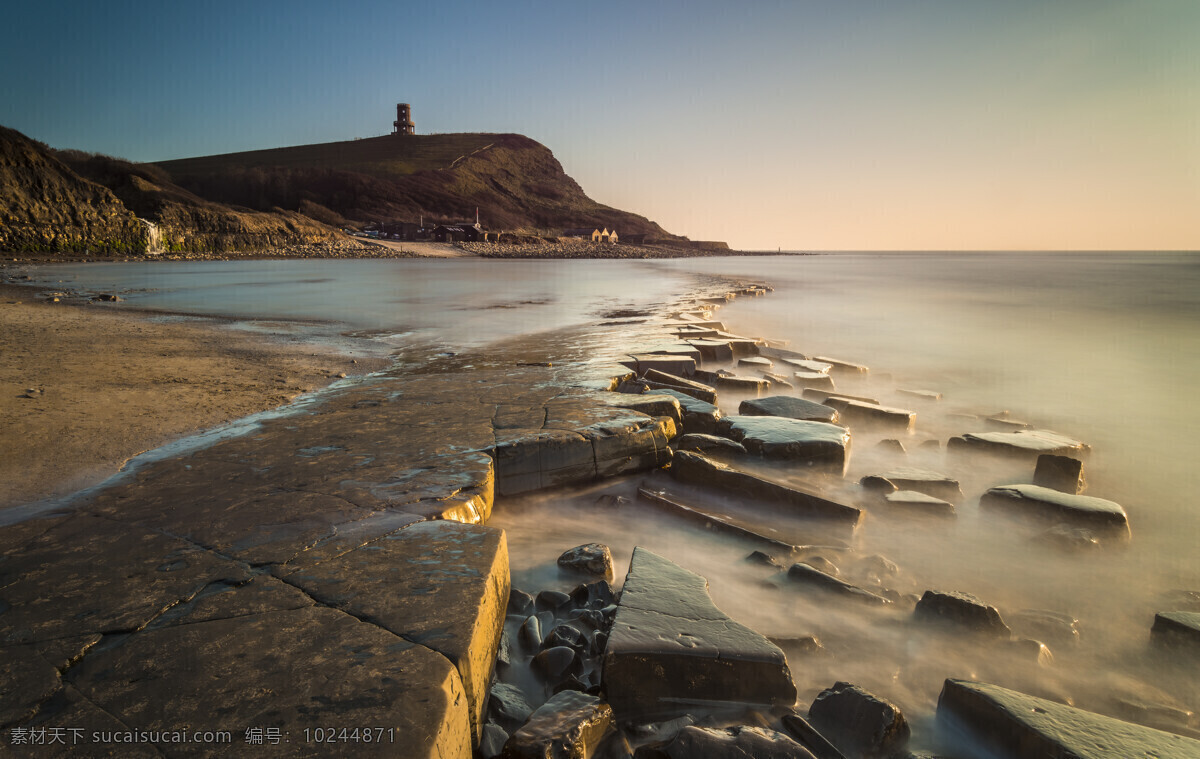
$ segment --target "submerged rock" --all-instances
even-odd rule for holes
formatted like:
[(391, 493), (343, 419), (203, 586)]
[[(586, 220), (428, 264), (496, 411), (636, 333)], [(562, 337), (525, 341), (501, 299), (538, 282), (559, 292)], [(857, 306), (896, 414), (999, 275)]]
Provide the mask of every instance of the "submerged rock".
[(841, 595), (857, 601), (878, 605), (889, 605), (891, 601), (847, 582), (805, 563), (795, 563), (788, 570), (788, 580), (810, 587), (816, 588)]
[(722, 418), (718, 428), (727, 436), (742, 443), (751, 452), (767, 458), (781, 459), (812, 465), (822, 465), (844, 473), (848, 463), (851, 438), (848, 430), (831, 424), (768, 416), (754, 416), (736, 415)]
[(937, 724), (948, 737), (958, 738), (954, 743), (971, 747), (969, 754), (976, 755), (981, 748), (990, 756), (1006, 759), (1124, 759), (1128, 757), (1200, 757), (1200, 741), (1111, 718), (989, 684), (951, 679), (945, 681), (937, 707)]
[(833, 368), (832, 364), (814, 360), (794, 358), (783, 358), (783, 362), (801, 371), (828, 374)]
[(501, 756), (505, 759), (569, 759), (590, 757), (612, 728), (612, 709), (595, 696), (572, 690), (564, 690), (550, 698), (530, 716), (528, 721), (508, 739)]
[(1042, 640), (1047, 640), (1054, 644), (1075, 645), (1080, 640), (1079, 620), (1070, 615), (1050, 610), (1032, 609), (1025, 609), (1009, 615), (1009, 623), (1013, 629), (1020, 633)]
[(670, 470), (672, 477), (686, 483), (713, 488), (728, 493), (790, 507), (798, 515), (834, 520), (845, 523), (852, 529), (858, 526), (862, 514), (859, 509), (813, 495), (742, 472), (693, 452), (681, 451), (676, 454)]
[(1008, 485), (989, 489), (980, 499), (980, 507), (985, 508), (995, 508), (1026, 513), (1041, 519), (1063, 522), (1127, 536), (1129, 532), (1126, 513), (1122, 507), (1114, 502), (1090, 496), (1073, 495), (1035, 485)]
[(600, 543), (589, 543), (569, 549), (559, 556), (557, 563), (561, 568), (580, 573), (610, 580), (614, 579), (614, 571), (612, 555), (608, 546)]
[(910, 728), (901, 710), (893, 704), (847, 682), (838, 682), (817, 696), (809, 710), (809, 719), (814, 727), (843, 753), (849, 756), (870, 758), (891, 756), (903, 750), (910, 736)]
[(884, 495), (884, 501), (891, 507), (916, 514), (941, 517), (956, 517), (956, 510), (954, 504), (931, 495), (913, 490), (900, 490)]
[(767, 358), (759, 356), (752, 356), (750, 357), (740, 358), (736, 364), (740, 367), (745, 367), (753, 369), (766, 370), (773, 368), (773, 362)]
[(741, 726), (718, 728), (688, 726), (680, 730), (672, 741), (640, 747), (635, 753), (635, 759), (813, 759), (813, 754), (786, 735), (766, 728), (750, 726)]
[(1179, 611), (1157, 612), (1151, 631), (1151, 638), (1154, 643), (1165, 648), (1174, 648), (1182, 650), (1189, 650), (1200, 655), (1200, 612)]
[(932, 471), (910, 467), (899, 467), (882, 473), (863, 477), (859, 483), (867, 489), (891, 492), (898, 490), (916, 491), (944, 500), (954, 502), (961, 498), (963, 494), (958, 481), (945, 475)]
[(677, 716), (692, 709), (732, 701), (769, 705), (791, 705), (797, 695), (783, 651), (759, 634), (731, 619), (714, 606), (707, 593), (707, 580), (642, 547), (635, 547), (604, 657), (603, 682), (609, 701), (619, 716), (646, 720)]
[(1036, 485), (1046, 487), (1066, 493), (1076, 495), (1082, 493), (1086, 487), (1082, 462), (1074, 458), (1051, 454), (1043, 454), (1038, 456), (1033, 482)]
[(867, 366), (843, 360), (822, 356), (814, 356), (813, 360), (819, 361), (831, 365), (831, 372), (835, 373), (858, 374), (866, 374), (870, 372)]
[(1011, 631), (996, 609), (970, 594), (957, 592), (943, 592), (927, 590), (917, 604), (913, 616), (920, 621), (952, 624), (984, 635), (1007, 638), (1011, 636)]
[(834, 423), (838, 422), (838, 411), (828, 406), (790, 396), (770, 396), (763, 398), (744, 400), (739, 406), (739, 414), (750, 416), (770, 416), (818, 422)]

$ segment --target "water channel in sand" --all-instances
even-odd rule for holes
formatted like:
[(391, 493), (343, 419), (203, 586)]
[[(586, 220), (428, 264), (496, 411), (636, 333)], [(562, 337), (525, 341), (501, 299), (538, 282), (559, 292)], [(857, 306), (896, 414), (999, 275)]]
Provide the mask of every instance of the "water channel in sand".
[[(871, 513), (850, 552), (828, 552), (848, 580), (920, 595), (926, 589), (971, 591), (1007, 614), (1031, 607), (1065, 612), (1081, 620), (1079, 645), (1053, 647), (1054, 665), (1038, 667), (1015, 654), (931, 633), (912, 624), (910, 607), (871, 610), (797, 592), (743, 559), (749, 547), (680, 523), (636, 502), (614, 510), (592, 505), (601, 490), (630, 493), (640, 480), (601, 484), (590, 491), (499, 500), (491, 523), (508, 530), (515, 588), (569, 588), (575, 581), (558, 575), (554, 560), (563, 549), (594, 540), (611, 545), (621, 574), (635, 545), (644, 545), (709, 578), (715, 602), (738, 620), (780, 639), (816, 634), (825, 646), (820, 654), (789, 653), (803, 706), (835, 680), (848, 680), (893, 699), (920, 722), (931, 715), (944, 677), (975, 677), (1126, 717), (1154, 704), (1200, 711), (1196, 679), (1162, 664), (1147, 649), (1152, 614), (1189, 602), (1174, 590), (1200, 591), (1200, 514), (1194, 495), (1200, 485), (1200, 406), (1191, 392), (1200, 368), (1200, 256), (1189, 254), (975, 254), (915, 253), (637, 261), (304, 261), (42, 267), (32, 272), (40, 283), (120, 293), (135, 307), (263, 319), (311, 320), (337, 326), (313, 329), (320, 338), (346, 328), (395, 342), (416, 339), (463, 346), (595, 319), (599, 314), (661, 301), (686, 291), (693, 273), (730, 275), (774, 284), (773, 295), (733, 301), (717, 315), (734, 333), (788, 340), (792, 349), (869, 364), (872, 374), (838, 388), (919, 412), (904, 461), (891, 458), (875, 446), (881, 434), (856, 434), (849, 471), (843, 482), (799, 481), (845, 499), (860, 498), (859, 477), (900, 463), (937, 470), (962, 479), (965, 495), (956, 520), (928, 521)], [(947, 436), (979, 430), (959, 414), (987, 415), (999, 411), (1092, 444), (1086, 463), (1088, 494), (1115, 500), (1128, 510), (1133, 537), (1127, 546), (1067, 554), (1034, 542), (1027, 526), (980, 515), (976, 499), (989, 486), (1029, 479), (1022, 468), (965, 466), (944, 453)], [(941, 391), (942, 401), (921, 401), (897, 392), (905, 387)], [(722, 393), (722, 409), (735, 414), (739, 397)], [(873, 556), (887, 557), (900, 571), (889, 575)], [(939, 451), (918, 446), (926, 438), (943, 442)]]

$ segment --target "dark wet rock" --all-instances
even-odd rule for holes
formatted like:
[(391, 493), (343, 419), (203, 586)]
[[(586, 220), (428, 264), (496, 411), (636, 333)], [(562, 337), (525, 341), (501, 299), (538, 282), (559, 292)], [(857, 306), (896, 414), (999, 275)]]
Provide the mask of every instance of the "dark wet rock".
[(928, 439), (923, 441), (919, 444), (919, 448), (927, 450), (937, 451), (941, 451), (941, 442), (936, 439)]
[(540, 611), (555, 611), (569, 603), (570, 597), (567, 593), (553, 590), (544, 590), (539, 592), (535, 599), (535, 607)]
[(510, 734), (526, 722), (533, 710), (524, 692), (515, 685), (503, 683), (493, 683), (489, 696), (487, 715), (490, 721), (498, 725)]
[(1040, 666), (1049, 666), (1053, 664), (1054, 658), (1050, 648), (1040, 641), (1030, 638), (1014, 638), (1001, 644), (1002, 650), (1008, 651), (1011, 655), (1028, 664), (1034, 664)]
[(669, 396), (675, 399), (681, 407), (682, 419), (681, 425), (684, 431), (691, 433), (710, 433), (715, 431), (717, 422), (722, 415), (719, 409), (711, 403), (689, 395), (685, 392), (678, 390), (665, 389), (656, 391), (656, 394)]
[(904, 716), (897, 706), (850, 683), (838, 682), (817, 696), (809, 710), (809, 722), (845, 755), (870, 758), (890, 756), (903, 750), (910, 736), (910, 729)]
[(957, 745), (974, 744), (973, 754), (981, 749), (1001, 759), (1059, 759), (1067, 757), (1082, 759), (1123, 759), (1127, 757), (1200, 757), (1200, 741), (1107, 717), (990, 684), (951, 679), (945, 681), (937, 707), (938, 731), (958, 738)]
[(1057, 645), (1076, 645), (1080, 640), (1079, 620), (1070, 615), (1050, 610), (1032, 609), (1025, 609), (1009, 615), (1008, 622), (1015, 632), (1040, 640), (1046, 640)]
[(838, 411), (828, 406), (790, 396), (770, 396), (762, 398), (744, 400), (739, 406), (739, 414), (751, 416), (770, 416), (819, 422), (834, 423), (838, 422)]
[(727, 436), (742, 443), (749, 452), (768, 458), (781, 459), (805, 464), (826, 466), (838, 471), (844, 472), (849, 460), (850, 432), (842, 427), (826, 423), (767, 416), (754, 416), (736, 415), (723, 418), (719, 424), (720, 431)]
[(713, 605), (707, 593), (707, 580), (643, 548), (635, 547), (604, 657), (603, 680), (608, 697), (618, 715), (648, 719), (670, 717), (713, 702), (735, 701), (768, 705), (793, 703), (797, 694), (783, 652), (764, 637), (728, 617)]
[(611, 733), (608, 738), (603, 741), (597, 752), (590, 759), (634, 759), (634, 751), (626, 735), (618, 730)]
[(723, 453), (737, 455), (747, 455), (747, 450), (742, 444), (724, 437), (708, 434), (691, 433), (681, 436), (673, 442), (677, 450), (705, 451), (711, 453)]
[(119, 302), (123, 300), (120, 297), (111, 293), (102, 293), (94, 296), (93, 300), (105, 302)]
[(1073, 495), (1035, 485), (1008, 485), (989, 489), (980, 499), (980, 508), (992, 508), (1031, 515), (1040, 519), (1066, 523), (1127, 537), (1129, 532), (1126, 513), (1122, 507), (1114, 502), (1090, 496)]
[(956, 510), (954, 504), (928, 494), (912, 490), (900, 490), (884, 495), (884, 501), (890, 507), (910, 513), (941, 517), (956, 517)]
[(555, 685), (552, 689), (552, 694), (557, 694), (563, 691), (569, 690), (581, 693), (585, 693), (589, 692), (590, 685), (576, 675), (572, 674), (565, 679)]
[(582, 661), (575, 650), (566, 646), (557, 646), (543, 650), (531, 660), (531, 668), (542, 680), (551, 683), (555, 683), (571, 674), (579, 674), (582, 668)]
[(597, 697), (572, 690), (565, 690), (553, 696), (535, 711), (524, 725), (510, 737), (501, 756), (505, 759), (584, 759), (592, 755), (612, 728), (612, 709)]
[(581, 608), (602, 609), (616, 603), (615, 595), (609, 582), (605, 580), (578, 585), (571, 591), (570, 596), (572, 603), (577, 607)]
[(836, 564), (824, 556), (817, 554), (813, 554), (805, 557), (800, 563), (809, 566), (834, 577), (840, 576), (840, 570)]
[(581, 657), (587, 654), (589, 643), (587, 636), (570, 624), (560, 623), (553, 628), (547, 636), (543, 644), (544, 648), (563, 646), (575, 650)]
[(683, 502), (679, 497), (664, 490), (652, 490), (648, 488), (638, 488), (639, 498), (670, 513), (701, 525), (708, 530), (734, 535), (780, 553), (789, 554), (796, 550), (794, 546), (745, 524), (739, 521), (736, 517), (700, 508)]
[(961, 498), (963, 494), (958, 481), (940, 473), (912, 467), (898, 467), (879, 474), (871, 475), (861, 478), (860, 483), (864, 488), (886, 492), (898, 490), (917, 491), (947, 501), (955, 502)]
[(794, 712), (790, 712), (783, 715), (781, 719), (782, 726), (794, 739), (812, 753), (815, 759), (847, 759), (844, 755), (824, 736), (810, 723)]
[(1043, 454), (1038, 456), (1033, 480), (1033, 484), (1049, 488), (1073, 495), (1081, 494), (1086, 487), (1082, 462), (1074, 458), (1051, 454)]
[(606, 493), (597, 497), (594, 505), (610, 508), (618, 508), (627, 505), (631, 503), (630, 499), (616, 494)]
[(751, 726), (740, 726), (719, 728), (688, 726), (680, 731), (672, 741), (642, 746), (635, 753), (635, 759), (762, 759), (813, 759), (813, 754), (786, 735), (766, 728)]
[(651, 388), (656, 390), (663, 389), (675, 390), (710, 404), (717, 404), (716, 390), (711, 386), (672, 374), (655, 370), (651, 370), (646, 373), (645, 378)]
[(557, 563), (559, 567), (571, 571), (612, 580), (614, 576), (614, 572), (612, 555), (608, 546), (600, 543), (589, 543), (569, 549), (559, 556)]
[(857, 526), (861, 518), (861, 511), (854, 507), (841, 504), (766, 480), (734, 469), (696, 453), (683, 451), (677, 453), (670, 471), (672, 476), (686, 483), (693, 484), (789, 507), (798, 515), (830, 519), (845, 523), (852, 528)]
[(867, 366), (843, 360), (822, 356), (815, 356), (811, 359), (831, 365), (831, 373), (860, 374), (869, 374), (869, 369)]
[(1043, 454), (1056, 454), (1061, 455), (1086, 453), (1090, 449), (1086, 444), (1055, 432), (1040, 430), (1022, 430), (1008, 432), (988, 432), (968, 433), (950, 438), (947, 444), (947, 451), (975, 451), (1021, 457), (1033, 457)]
[(1151, 638), (1154, 643), (1165, 648), (1176, 648), (1182, 650), (1189, 650), (1200, 655), (1200, 612), (1179, 611), (1157, 612), (1151, 631)]
[(949, 624), (985, 635), (1008, 638), (1012, 633), (995, 608), (986, 604), (974, 596), (966, 593), (927, 590), (917, 604), (913, 615), (919, 621)]
[(682, 424), (683, 416), (681, 405), (677, 399), (667, 394), (651, 393), (640, 395), (627, 395), (619, 393), (615, 393), (609, 403), (614, 406), (634, 410), (652, 417), (663, 416), (669, 417), (677, 424)]
[(500, 755), (506, 742), (509, 738), (509, 733), (496, 724), (490, 723), (485, 725), (483, 735), (477, 753), (481, 759), (494, 759)]
[(1086, 551), (1098, 549), (1103, 545), (1100, 535), (1088, 528), (1071, 526), (1066, 524), (1058, 524), (1039, 534), (1033, 538), (1035, 542), (1056, 549), (1069, 552)]
[(230, 714), (250, 725), (274, 725), (295, 738), (318, 724), (373, 725), (386, 713), (397, 742), (385, 744), (391, 755), (410, 757), (469, 756), (473, 747), (469, 704), (457, 668), (444, 656), (349, 615), (322, 606), (300, 609), (174, 626), (133, 634), (119, 645), (88, 653), (72, 670), (72, 682), (89, 701), (110, 715), (137, 715), (136, 729), (151, 731), (202, 730), (228, 730)]
[(630, 730), (630, 734), (640, 741), (663, 742), (668, 741), (673, 738), (684, 728), (696, 724), (697, 718), (691, 714), (684, 714), (672, 719), (655, 722), (634, 724)]
[(878, 441), (877, 447), (881, 449), (897, 453), (905, 453), (906, 451), (905, 447), (899, 439), (889, 438)]
[(891, 603), (889, 600), (842, 580), (805, 563), (795, 563), (788, 570), (788, 579), (803, 586), (835, 593), (853, 600), (875, 605), (887, 605)]
[(645, 376), (651, 370), (679, 376), (690, 377), (696, 372), (696, 361), (688, 356), (677, 356), (661, 354), (641, 354), (632, 356), (630, 361), (621, 362), (631, 368), (639, 375)]
[(870, 403), (862, 401), (836, 397), (830, 397), (823, 403), (838, 410), (842, 423), (881, 429), (895, 430), (908, 433), (912, 431), (916, 415), (913, 411)]
[(542, 645), (543, 637), (540, 619), (535, 615), (530, 615), (522, 624), (518, 633), (518, 640), (521, 646), (528, 652), (535, 652), (540, 650)]
[(759, 550), (755, 550), (746, 556), (746, 561), (755, 564), (772, 567), (780, 569), (784, 568), (782, 564), (771, 555)]
[(576, 621), (585, 628), (593, 630), (601, 630), (606, 629), (608, 625), (608, 621), (603, 613), (596, 609), (575, 609), (567, 615), (569, 620)]
[(519, 614), (524, 615), (528, 614), (533, 607), (534, 603), (534, 597), (530, 594), (515, 588), (510, 589), (509, 599), (506, 610), (507, 614)]

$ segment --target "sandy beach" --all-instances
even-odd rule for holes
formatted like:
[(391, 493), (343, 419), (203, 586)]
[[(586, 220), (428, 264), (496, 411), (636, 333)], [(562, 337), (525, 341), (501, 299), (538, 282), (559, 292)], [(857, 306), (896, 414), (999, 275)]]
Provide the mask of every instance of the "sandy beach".
[(0, 413), (6, 422), (0, 444), (0, 508), (66, 494), (104, 480), (132, 456), (189, 434), (287, 403), (298, 395), (333, 382), (339, 373), (360, 374), (382, 367), (383, 359), (352, 358), (299, 343), (290, 344), (261, 335), (233, 332), (214, 320), (164, 321), (103, 304), (48, 303), (34, 287), (0, 286)]

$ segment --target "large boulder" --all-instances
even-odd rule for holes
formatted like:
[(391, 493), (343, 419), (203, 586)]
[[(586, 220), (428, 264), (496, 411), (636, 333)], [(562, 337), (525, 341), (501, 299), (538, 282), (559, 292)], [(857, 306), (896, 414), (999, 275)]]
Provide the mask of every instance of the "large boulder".
[(531, 714), (527, 722), (508, 739), (501, 754), (502, 759), (584, 759), (590, 757), (612, 728), (612, 709), (595, 696), (572, 690), (564, 690), (553, 696)]
[(605, 579), (611, 581), (614, 577), (614, 571), (612, 555), (609, 546), (598, 543), (588, 543), (569, 549), (559, 556), (557, 563), (559, 567), (577, 573)]
[(810, 421), (833, 423), (838, 422), (838, 412), (831, 407), (791, 396), (769, 396), (764, 398), (750, 399), (741, 402), (738, 410), (740, 415), (755, 416), (771, 416)]
[(706, 487), (742, 497), (785, 506), (798, 515), (835, 521), (854, 529), (861, 520), (862, 513), (859, 509), (772, 482), (748, 473), (740, 471), (696, 453), (688, 451), (680, 451), (675, 454), (670, 471), (673, 478), (685, 483)]
[(812, 753), (786, 735), (766, 728), (747, 726), (716, 728), (699, 727), (692, 725), (683, 728), (672, 740), (639, 747), (634, 756), (638, 759), (815, 759)]
[(901, 710), (893, 704), (868, 692), (860, 687), (846, 682), (838, 682), (833, 686), (821, 692), (810, 706), (809, 719), (814, 727), (845, 755), (872, 759), (892, 756), (903, 750), (910, 736), (910, 728)]
[(1129, 757), (1200, 757), (1200, 741), (1111, 718), (989, 684), (950, 679), (945, 681), (937, 706), (937, 720), (942, 734), (969, 755), (985, 755), (999, 759), (1125, 759)]
[(784, 652), (761, 635), (727, 616), (714, 606), (707, 592), (707, 580), (642, 547), (635, 548), (604, 655), (603, 680), (607, 698), (619, 718), (644, 721), (677, 716), (694, 709), (733, 701), (764, 705), (792, 705), (797, 695)]
[(848, 462), (851, 439), (849, 430), (831, 424), (768, 416), (735, 415), (724, 417), (719, 424), (720, 433), (744, 444), (748, 451), (764, 457), (826, 467), (844, 473)]
[(979, 499), (981, 507), (1029, 514), (1041, 520), (1065, 523), (1128, 537), (1129, 531), (1126, 512), (1118, 503), (1090, 496), (1074, 495), (1040, 486), (1019, 484), (991, 488)]
[(989, 636), (1007, 638), (1011, 636), (1011, 631), (996, 609), (970, 594), (958, 592), (943, 592), (927, 590), (917, 604), (914, 613), (915, 618), (922, 621), (951, 625), (977, 633)]

